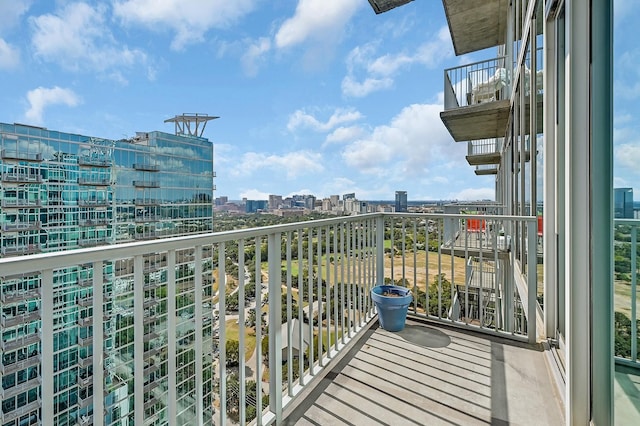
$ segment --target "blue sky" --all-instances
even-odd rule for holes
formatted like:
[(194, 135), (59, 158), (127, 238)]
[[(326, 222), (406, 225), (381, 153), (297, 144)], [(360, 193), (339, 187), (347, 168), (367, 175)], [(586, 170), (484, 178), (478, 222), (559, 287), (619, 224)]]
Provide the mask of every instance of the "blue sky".
[[(26, 123), (64, 131), (117, 139), (131, 136), (137, 131), (174, 130), (162, 121), (177, 114), (196, 112), (222, 116), (208, 125), (205, 134), (215, 145), (216, 196), (226, 195), (230, 198), (264, 199), (269, 194), (285, 195), (311, 193), (321, 197), (355, 191), (359, 199), (393, 199), (395, 190), (406, 190), (410, 200), (493, 198), (493, 178), (476, 176), (465, 160), (466, 144), (454, 143), (438, 117), (442, 109), (443, 69), (494, 56), (494, 50), (455, 58), (441, 1), (419, 0), (382, 15), (375, 15), (366, 0), (113, 0), (89, 2), (61, 1), (0, 0), (0, 121)], [(640, 125), (637, 119), (640, 99), (640, 51), (634, 31), (640, 16), (640, 1), (616, 0), (615, 93), (616, 186), (633, 186), (640, 199)]]

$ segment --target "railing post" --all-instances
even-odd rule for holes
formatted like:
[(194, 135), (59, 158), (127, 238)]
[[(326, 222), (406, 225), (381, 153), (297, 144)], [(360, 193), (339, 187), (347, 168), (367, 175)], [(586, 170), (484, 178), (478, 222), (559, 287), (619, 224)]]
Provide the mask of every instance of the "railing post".
[(270, 411), (274, 413), (276, 424), (282, 424), (282, 387), (281, 383), (282, 375), (282, 346), (281, 329), (282, 325), (281, 310), (282, 301), (281, 296), (281, 287), (282, 283), (281, 274), (281, 233), (273, 233), (268, 236), (268, 279), (269, 309), (268, 313), (269, 323), (268, 331), (269, 353), (269, 399)]
[(527, 230), (527, 266), (528, 300), (527, 332), (529, 343), (536, 343), (536, 322), (537, 310), (536, 306), (537, 298), (537, 219), (526, 222)]
[(376, 219), (376, 285), (384, 285), (384, 215), (380, 214)]

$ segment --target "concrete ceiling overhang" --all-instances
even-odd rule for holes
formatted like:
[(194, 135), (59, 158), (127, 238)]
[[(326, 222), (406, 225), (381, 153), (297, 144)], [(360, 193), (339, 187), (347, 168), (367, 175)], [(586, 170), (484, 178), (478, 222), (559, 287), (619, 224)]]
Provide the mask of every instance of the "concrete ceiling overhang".
[(479, 104), (442, 111), (440, 114), (441, 119), (455, 141), (459, 142), (492, 138), (504, 137), (509, 120), (510, 104), (509, 99), (496, 101)]
[(456, 56), (504, 44), (505, 40), (509, 0), (442, 0)]

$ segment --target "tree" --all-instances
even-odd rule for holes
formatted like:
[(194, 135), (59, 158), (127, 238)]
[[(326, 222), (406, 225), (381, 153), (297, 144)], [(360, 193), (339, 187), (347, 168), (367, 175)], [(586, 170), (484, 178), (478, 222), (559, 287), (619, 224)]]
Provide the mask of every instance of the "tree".
[(239, 347), (239, 342), (234, 340), (227, 340), (226, 345), (226, 367), (233, 366), (238, 366), (240, 358)]
[[(446, 317), (451, 304), (451, 283), (446, 278), (445, 274), (443, 273), (435, 276), (433, 282), (430, 284), (428, 292), (429, 296), (429, 314), (432, 315), (442, 317)], [(440, 302), (441, 300), (440, 311), (438, 308), (438, 295), (440, 295)]]

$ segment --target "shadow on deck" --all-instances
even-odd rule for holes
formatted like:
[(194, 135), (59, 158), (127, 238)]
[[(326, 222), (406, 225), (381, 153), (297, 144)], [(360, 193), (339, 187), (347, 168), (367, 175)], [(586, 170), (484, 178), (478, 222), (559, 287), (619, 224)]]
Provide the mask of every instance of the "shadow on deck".
[(564, 420), (560, 397), (552, 384), (541, 345), (530, 345), (449, 327), (408, 320), (405, 330), (398, 333), (388, 332), (378, 327), (376, 320), (355, 344), (318, 383), (286, 416), (285, 425), (370, 425), (375, 424), (406, 425), (441, 424), (470, 425), (478, 424), (563, 425)]

